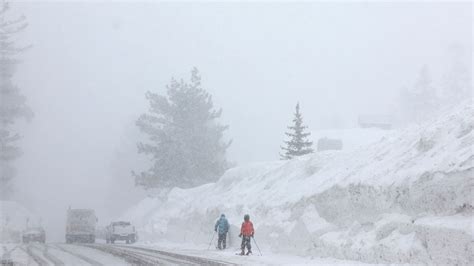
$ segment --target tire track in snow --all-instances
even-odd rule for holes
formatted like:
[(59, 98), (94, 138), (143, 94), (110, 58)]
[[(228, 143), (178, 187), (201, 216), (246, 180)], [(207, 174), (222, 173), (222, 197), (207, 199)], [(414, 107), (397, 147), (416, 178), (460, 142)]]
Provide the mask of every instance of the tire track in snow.
[(23, 251), (39, 265), (42, 266), (46, 265), (50, 265), (47, 261), (40, 256), (36, 254), (32, 251), (32, 249), (31, 245), (27, 245), (26, 248), (23, 246), (19, 248)]
[(52, 262), (55, 266), (63, 266), (66, 264), (53, 255), (48, 251), (49, 249), (49, 245), (42, 245), (41, 248), (37, 245), (35, 245), (33, 246), (42, 252), (43, 252), (43, 256), (48, 260)]
[(235, 264), (228, 262), (193, 256), (168, 252), (159, 250), (140, 247), (124, 245), (96, 245), (85, 245), (85, 246), (103, 251), (123, 258), (133, 265), (182, 265), (212, 265), (216, 266), (225, 265), (235, 265)]
[(102, 266), (103, 264), (97, 261), (83, 255), (79, 253), (75, 252), (74, 252), (63, 247), (58, 244), (57, 243), (54, 247), (62, 251), (72, 255), (94, 266)]
[(141, 247), (133, 246), (120, 246), (122, 247), (134, 250), (138, 250), (150, 253), (156, 254), (161, 256), (165, 256), (173, 258), (177, 260), (187, 261), (189, 263), (193, 263), (199, 265), (212, 265), (216, 266), (227, 265), (235, 265), (233, 264), (228, 262), (210, 259), (193, 256), (175, 253), (159, 250)]
[(3, 253), (2, 253), (0, 261), (0, 265), (10, 265), (12, 262), (11, 257), (11, 253), (20, 246), (17, 245), (16, 246), (9, 250), (8, 249), (6, 246), (2, 246)]
[[(17, 245), (8, 252), (8, 254), (9, 258), (5, 261), (1, 262), (5, 264), (0, 264), (1, 265), (10, 265), (13, 261), (13, 265), (29, 265), (27, 266), (39, 265), (33, 258), (33, 257), (28, 254), (24, 245), (20, 244), (18, 245)], [(20, 256), (18, 255), (21, 254)]]
[(11, 253), (16, 249), (19, 248), (19, 245), (17, 245), (12, 248), (13, 249), (7, 250), (9, 249), (5, 246), (2, 246), (3, 252), (2, 257), (1, 255), (2, 259), (2, 260), (7, 259), (9, 259), (11, 257)]
[(154, 254), (147, 253), (128, 250), (124, 248), (120, 248), (119, 246), (105, 245), (85, 245), (85, 247), (96, 249), (102, 252), (107, 253), (125, 260), (129, 263), (133, 265), (142, 265), (146, 266), (163, 265), (192, 265), (194, 264), (186, 261), (179, 260), (171, 258), (159, 257)]

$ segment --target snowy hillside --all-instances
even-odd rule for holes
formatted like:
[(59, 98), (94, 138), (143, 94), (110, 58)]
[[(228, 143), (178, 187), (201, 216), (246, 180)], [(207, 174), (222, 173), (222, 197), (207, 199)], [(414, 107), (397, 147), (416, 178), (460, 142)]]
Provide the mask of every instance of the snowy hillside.
[(173, 189), (166, 201), (148, 198), (127, 213), (124, 217), (136, 217), (136, 223), (141, 226), (141, 241), (168, 241), (199, 244), (208, 243), (213, 229), (213, 223), (220, 213), (225, 213), (231, 224), (230, 241), (233, 246), (238, 246), (238, 228), (245, 213), (249, 213), (256, 228), (256, 237), (262, 249), (301, 255), (330, 257), (368, 262), (453, 263), (467, 264), (473, 260), (473, 203), (472, 192), (474, 185), (473, 145), (474, 141), (474, 111), (469, 101), (457, 108), (421, 125), (390, 133), (374, 143), (350, 151), (336, 152), (324, 152), (290, 161), (281, 161), (255, 164), (230, 169), (218, 182), (187, 190)]

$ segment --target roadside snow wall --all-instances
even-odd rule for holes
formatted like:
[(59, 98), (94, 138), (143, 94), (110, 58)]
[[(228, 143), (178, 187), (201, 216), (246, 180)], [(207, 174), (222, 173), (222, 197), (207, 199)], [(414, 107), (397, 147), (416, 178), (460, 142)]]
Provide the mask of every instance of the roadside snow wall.
[(231, 224), (229, 239), (233, 247), (239, 247), (238, 234), (243, 215), (249, 213), (256, 228), (256, 237), (262, 249), (301, 255), (330, 257), (376, 263), (405, 263), (458, 264), (466, 265), (473, 261), (473, 207), (474, 167), (473, 163), (474, 125), (474, 111), (469, 101), (457, 108), (421, 125), (394, 132), (371, 144), (349, 152), (323, 152), (289, 161), (282, 161), (256, 164), (230, 169), (218, 182), (187, 190), (173, 189), (166, 200), (147, 198), (123, 216), (135, 218), (135, 223), (139, 225), (142, 241), (168, 241), (201, 244), (208, 243), (213, 232), (214, 223), (221, 213), (225, 213)]

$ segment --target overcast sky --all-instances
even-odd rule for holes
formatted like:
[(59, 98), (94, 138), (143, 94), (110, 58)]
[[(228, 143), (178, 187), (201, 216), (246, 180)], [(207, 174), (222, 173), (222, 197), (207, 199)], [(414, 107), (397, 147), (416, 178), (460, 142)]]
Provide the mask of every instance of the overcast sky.
[[(18, 162), (20, 183), (29, 185), (20, 189), (23, 199), (44, 213), (63, 212), (66, 205), (93, 207), (103, 214), (112, 215), (105, 198), (110, 181), (118, 175), (127, 176), (134, 164), (136, 135), (134, 121), (148, 107), (144, 95), (147, 90), (163, 93), (171, 77), (188, 79), (192, 66), (198, 67), (203, 77), (203, 85), (213, 96), (215, 106), (223, 108), (222, 122), (229, 125), (228, 138), (234, 139), (228, 157), (237, 164), (278, 159), (279, 146), (284, 138), (284, 131), (291, 120), (296, 102), (300, 102), (305, 122), (311, 129), (331, 127), (330, 119), (338, 118), (346, 128), (354, 125), (357, 114), (385, 114), (393, 111), (399, 88), (413, 85), (421, 67), (426, 63), (430, 66), (435, 82), (439, 81), (446, 65), (448, 48), (454, 43), (465, 47), (468, 56), (472, 56), (472, 4), (422, 3), (156, 3), (111, 3), (21, 2), (12, 5), (14, 12), (25, 14), (30, 24), (21, 38), (22, 42), (33, 44), (33, 48), (26, 52), (15, 80), (27, 96), (36, 118), (25, 126), (23, 143), (25, 155)], [(57, 193), (50, 193), (46, 186), (52, 187)]]

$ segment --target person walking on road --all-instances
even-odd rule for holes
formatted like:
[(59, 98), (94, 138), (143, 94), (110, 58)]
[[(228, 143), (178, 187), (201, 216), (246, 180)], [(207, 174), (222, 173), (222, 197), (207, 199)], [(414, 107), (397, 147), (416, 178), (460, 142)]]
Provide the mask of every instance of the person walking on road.
[(226, 249), (226, 238), (229, 228), (229, 224), (224, 214), (221, 214), (220, 218), (217, 221), (215, 225), (215, 232), (219, 233), (218, 234), (218, 249)]
[[(254, 236), (254, 229), (253, 224), (250, 220), (250, 218), (248, 214), (247, 213), (244, 217), (244, 222), (242, 223), (241, 230), (239, 237), (242, 237), (241, 250), (242, 250), (240, 254), (241, 255), (248, 255), (252, 253), (251, 248), (251, 240)], [(247, 247), (247, 253), (245, 253), (245, 247)]]

